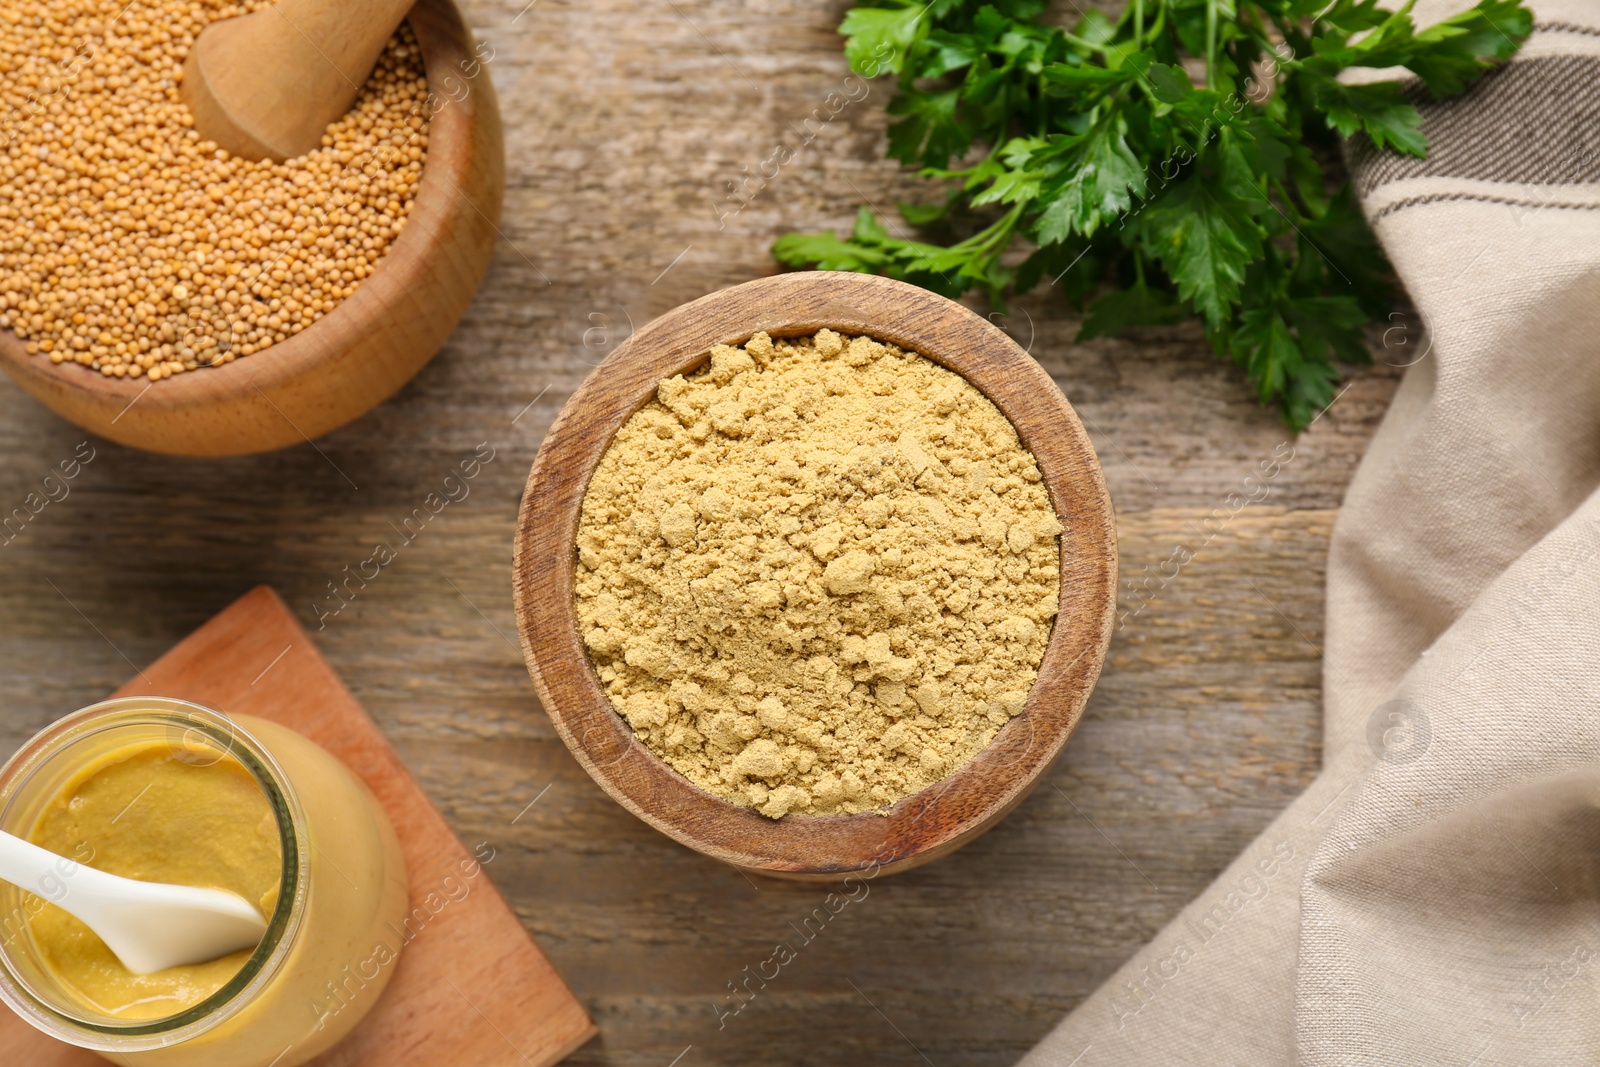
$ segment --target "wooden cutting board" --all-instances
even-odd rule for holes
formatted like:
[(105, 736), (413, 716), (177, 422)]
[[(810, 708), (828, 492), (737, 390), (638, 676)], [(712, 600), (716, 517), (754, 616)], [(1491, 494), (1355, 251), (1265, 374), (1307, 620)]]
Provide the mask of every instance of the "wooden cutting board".
[[(445, 898), (440, 883), (472, 855), (444, 821), (372, 721), (321, 656), (279, 596), (261, 586), (238, 600), (118, 691), (117, 696), (156, 695), (187, 699), (226, 712), (259, 716), (293, 728), (343, 760), (372, 789), (389, 814), (400, 837), (409, 874), (412, 907), (435, 905), (439, 909), (402, 953), (395, 976), (371, 1014), (341, 1044), (312, 1062), (317, 1067), (422, 1067), (461, 1063), (482, 1067), (550, 1067), (578, 1048), (598, 1032), (586, 1013), (490, 881), (492, 859), (460, 900)], [(44, 1067), (94, 1067), (107, 1062), (96, 1055), (52, 1040), (0, 1008), (0, 1063)]]

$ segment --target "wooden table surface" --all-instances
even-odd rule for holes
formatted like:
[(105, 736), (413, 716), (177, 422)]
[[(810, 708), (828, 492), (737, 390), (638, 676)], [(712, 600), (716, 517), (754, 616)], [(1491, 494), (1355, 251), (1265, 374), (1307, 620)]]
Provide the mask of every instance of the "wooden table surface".
[[(476, 304), (439, 358), (402, 394), (345, 431), (276, 455), (224, 461), (168, 460), (92, 440), (93, 461), (0, 551), (0, 751), (8, 752), (53, 718), (101, 697), (254, 584), (270, 583), (285, 597), (461, 836), (499, 849), (492, 876), (603, 1030), (571, 1063), (646, 1064), (1010, 1064), (1195, 895), (1314, 776), (1319, 760), (1319, 664), (1326, 548), (1336, 506), (1399, 375), (1392, 368), (1366, 369), (1311, 431), (1294, 441), (1189, 329), (1075, 346), (1076, 317), (1048, 293), (1018, 302), (1006, 323), (1066, 391), (1095, 440), (1118, 511), (1126, 621), (1078, 735), (1036, 794), (979, 842), (926, 868), (877, 882), (806, 945), (793, 929), (823, 901), (821, 887), (753, 881), (669, 842), (611, 802), (571, 759), (538, 706), (515, 644), (509, 565), (519, 495), (541, 437), (567, 395), (628, 327), (711, 290), (772, 272), (769, 241), (792, 228), (845, 227), (860, 201), (887, 206), (917, 190), (882, 153), (887, 85), (849, 81), (834, 30), (846, 5), (783, 0), (718, 4), (703, 0), (467, 0), (467, 19), (490, 45), (508, 133), (509, 189), (498, 254)], [(86, 437), (0, 382), (0, 513), (10, 514)], [(450, 505), (403, 543), (397, 529), (480, 444), (495, 457)], [(719, 1020), (730, 990), (785, 940), (799, 952), (740, 1014)], [(342, 609), (330, 593), (382, 540), (399, 554)], [(799, 153), (744, 206), (727, 195), (782, 142)], [(1237, 511), (1227, 502), (1264, 459), (1294, 451), (1263, 499)], [(1166, 582), (1160, 566), (1180, 544), (1195, 558)]]

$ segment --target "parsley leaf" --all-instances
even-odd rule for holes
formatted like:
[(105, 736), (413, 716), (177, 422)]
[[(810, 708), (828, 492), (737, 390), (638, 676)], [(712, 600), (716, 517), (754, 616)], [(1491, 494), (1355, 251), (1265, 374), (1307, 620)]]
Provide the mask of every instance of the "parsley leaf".
[(1234, 304), (1238, 302), (1247, 266), (1258, 256), (1265, 234), (1255, 225), (1242, 201), (1199, 174), (1192, 174), (1160, 197), (1139, 217), (1140, 233), (1145, 253), (1158, 259), (1176, 285), (1178, 297), (1200, 312), (1209, 327), (1220, 330), (1227, 323)]
[(906, 3), (893, 7), (863, 7), (850, 10), (840, 27), (840, 33), (847, 37), (845, 53), (854, 72), (872, 77), (901, 72), (905, 58), (916, 41), (928, 29), (924, 13), (919, 5)]
[(1421, 117), (1415, 107), (1404, 101), (1399, 84), (1391, 82), (1347, 86), (1331, 80), (1317, 85), (1314, 91), (1315, 104), (1323, 110), (1327, 123), (1345, 137), (1366, 133), (1376, 146), (1418, 157), (1426, 156), (1427, 142), (1421, 131)]
[[(1041, 187), (1045, 206), (1036, 219), (1034, 236), (1040, 245), (1058, 243), (1075, 233), (1090, 236), (1102, 225), (1114, 221), (1132, 207), (1135, 198), (1145, 195), (1148, 187), (1143, 166), (1128, 144), (1126, 122), (1118, 115), (1098, 125), (1070, 148)], [(1039, 154), (1047, 159), (1055, 155), (1047, 141), (1037, 140)]]
[(1183, 317), (1183, 309), (1169, 294), (1149, 288), (1140, 281), (1128, 288), (1109, 292), (1099, 298), (1088, 311), (1076, 339), (1081, 342), (1095, 337), (1115, 335), (1129, 328), (1165, 325), (1178, 321)]

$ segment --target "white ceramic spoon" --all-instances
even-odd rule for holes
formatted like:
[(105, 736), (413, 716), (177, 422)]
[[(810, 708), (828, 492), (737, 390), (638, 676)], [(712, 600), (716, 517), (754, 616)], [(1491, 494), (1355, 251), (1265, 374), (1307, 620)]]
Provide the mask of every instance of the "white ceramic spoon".
[(107, 874), (64, 858), (12, 835), (0, 832), (0, 879), (40, 896), (78, 918), (103, 940), (128, 970), (136, 974), (147, 974), (177, 966), (207, 961), (260, 943), (267, 926), (258, 910), (243, 898), (225, 891), (147, 882)]

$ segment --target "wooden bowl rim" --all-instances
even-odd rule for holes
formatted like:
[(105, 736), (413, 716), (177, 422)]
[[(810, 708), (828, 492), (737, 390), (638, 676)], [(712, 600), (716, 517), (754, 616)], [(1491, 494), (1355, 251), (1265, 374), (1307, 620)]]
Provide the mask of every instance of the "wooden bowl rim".
[[(371, 284), (381, 276), (400, 293), (428, 280), (428, 251), (438, 243), (432, 222), (449, 216), (451, 201), (467, 183), (473, 160), (474, 105), (465, 100), (442, 105), (430, 118), (429, 148), (408, 222), (379, 263), (350, 296), (303, 331), (265, 349), (218, 366), (199, 367), (153, 384), (150, 380), (108, 377), (92, 367), (69, 361), (54, 364), (46, 354), (29, 355), (24, 342), (13, 330), (0, 328), (0, 363), (12, 374), (47, 380), (74, 393), (114, 397), (130, 406), (150, 389), (159, 388), (158, 400), (164, 409), (174, 411), (209, 406), (220, 397), (273, 386), (303, 377), (320, 364), (339, 356), (342, 346), (324, 344), (321, 337), (335, 330), (364, 332), (369, 324), (380, 322), (390, 309), (382, 287)], [(451, 19), (464, 31), (466, 26), (455, 0), (421, 0), (406, 17), (417, 35), (430, 90), (468, 56), (450, 24)], [(468, 150), (455, 152), (458, 143)]]
[[(1110, 500), (1094, 449), (1072, 407), (1047, 373), (1003, 331), (962, 305), (915, 286), (871, 275), (803, 271), (748, 282), (682, 305), (637, 330), (589, 375), (556, 418), (532, 466), (519, 516), (514, 567), (516, 613), (524, 656), (540, 700), (562, 739), (588, 773), (622, 806), (680, 843), (738, 867), (783, 876), (827, 876), (912, 866), (963, 845), (1023, 800), (1072, 735), (1103, 663), (1115, 610), (1116, 540)], [(656, 382), (702, 365), (714, 343), (741, 343), (763, 329), (773, 336), (803, 336), (824, 327), (892, 342), (961, 374), (997, 405), (1038, 460), (1055, 510), (1069, 528), (1062, 534), (1060, 609), (1036, 680), (1024, 707), (978, 755), (942, 780), (880, 812), (769, 819), (695, 787), (645, 746), (612, 707), (579, 635), (575, 606), (575, 543), (581, 505), (594, 471), (621, 425), (655, 395)]]

